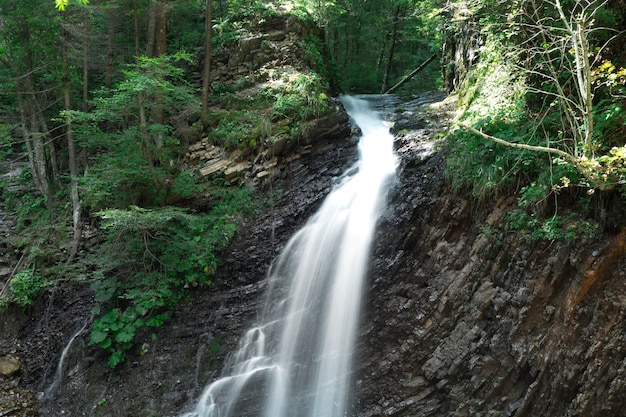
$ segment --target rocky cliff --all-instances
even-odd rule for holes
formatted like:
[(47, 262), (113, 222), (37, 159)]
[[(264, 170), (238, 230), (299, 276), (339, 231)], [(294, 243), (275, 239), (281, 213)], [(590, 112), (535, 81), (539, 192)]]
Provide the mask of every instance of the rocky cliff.
[[(515, 198), (502, 197), (492, 203), (480, 204), (463, 196), (448, 193), (442, 174), (443, 158), (437, 154), (423, 163), (416, 163), (409, 152), (403, 153), (403, 165), (379, 228), (366, 311), (363, 319), (356, 393), (355, 414), (359, 416), (619, 416), (626, 405), (626, 354), (623, 347), (626, 336), (623, 320), (626, 309), (626, 285), (625, 229), (571, 242), (526, 242), (516, 233), (507, 231), (503, 220), (507, 211), (515, 207)], [(411, 147), (414, 134), (399, 137), (400, 151)]]

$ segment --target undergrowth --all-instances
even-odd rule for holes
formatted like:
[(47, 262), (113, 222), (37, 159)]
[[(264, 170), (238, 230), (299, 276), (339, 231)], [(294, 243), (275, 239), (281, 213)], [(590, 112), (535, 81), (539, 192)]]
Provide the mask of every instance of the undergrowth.
[(114, 368), (125, 360), (126, 352), (135, 346), (135, 339), (140, 329), (161, 326), (169, 317), (169, 311), (188, 295), (190, 288), (210, 286), (219, 263), (219, 255), (230, 242), (237, 229), (240, 216), (253, 210), (250, 191), (243, 189), (220, 189), (217, 202), (208, 213), (190, 213), (180, 208), (170, 207), (148, 209), (133, 207), (127, 210), (106, 210), (98, 213), (106, 241), (84, 259), (78, 267), (90, 271), (80, 279), (90, 283), (98, 303), (93, 312), (97, 316), (93, 323), (89, 343), (105, 349), (109, 353), (108, 365)]
[[(573, 240), (580, 236), (592, 234), (597, 228), (597, 222), (592, 219), (594, 200), (593, 192), (587, 192), (585, 179), (571, 164), (567, 164), (550, 154), (501, 145), (462, 128), (450, 132), (446, 146), (446, 175), (453, 191), (467, 193), (481, 201), (494, 199), (502, 195), (517, 195), (517, 205), (507, 215), (507, 229), (517, 231), (525, 240)], [(537, 119), (529, 108), (531, 98), (526, 92), (524, 79), (520, 78), (510, 61), (497, 47), (496, 41), (485, 44), (480, 62), (471, 74), (459, 96), (460, 106), (464, 111), (459, 120), (488, 135), (512, 142), (535, 146), (547, 146), (560, 141), (559, 132), (554, 122), (559, 115), (549, 114)]]

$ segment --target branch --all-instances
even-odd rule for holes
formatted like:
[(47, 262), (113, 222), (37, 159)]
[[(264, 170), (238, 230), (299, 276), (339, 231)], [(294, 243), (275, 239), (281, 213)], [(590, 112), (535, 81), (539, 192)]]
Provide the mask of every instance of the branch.
[(0, 56), (0, 62), (1, 62), (6, 66), (9, 68), (13, 68), (13, 65), (11, 61), (9, 61), (9, 59), (1, 55)]
[(520, 149), (539, 152), (550, 153), (561, 156), (563, 158), (568, 162), (578, 167), (579, 163), (578, 159), (572, 155), (559, 149), (541, 146), (530, 145), (526, 144), (505, 141), (505, 140), (489, 135), (466, 124), (458, 121), (459, 125), (471, 132), (491, 141), (507, 146)]
[(505, 146), (526, 150), (554, 154), (560, 156), (567, 162), (571, 164), (588, 180), (592, 187), (602, 190), (607, 190), (619, 184), (624, 184), (625, 181), (621, 180), (610, 182), (601, 179), (601, 175), (584, 165), (586, 158), (578, 158), (573, 155), (559, 149), (548, 147), (531, 145), (506, 141), (502, 139), (492, 136), (474, 128), (462, 122), (457, 122), (458, 125), (483, 138)]
[(421, 71), (431, 62), (438, 56), (439, 52), (438, 51), (432, 55), (416, 69), (413, 71), (406, 77), (384, 93), (385, 94), (390, 94), (403, 85), (411, 79), (418, 73)]

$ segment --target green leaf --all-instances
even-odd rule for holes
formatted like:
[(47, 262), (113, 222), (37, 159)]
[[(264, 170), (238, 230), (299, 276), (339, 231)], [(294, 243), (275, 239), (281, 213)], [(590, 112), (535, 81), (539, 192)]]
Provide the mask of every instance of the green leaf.
[(135, 333), (135, 327), (131, 324), (129, 324), (120, 329), (115, 335), (115, 341), (119, 343), (123, 343), (130, 342), (133, 340)]
[(108, 363), (109, 367), (114, 368), (125, 361), (125, 356), (123, 352), (118, 350), (118, 351), (113, 352), (110, 356), (108, 360)]
[(92, 329), (89, 345), (98, 344), (99, 344), (107, 338), (108, 334), (108, 332), (103, 331), (96, 329)]
[(112, 340), (109, 338), (107, 338), (98, 344), (101, 348), (106, 349), (108, 349), (112, 344)]

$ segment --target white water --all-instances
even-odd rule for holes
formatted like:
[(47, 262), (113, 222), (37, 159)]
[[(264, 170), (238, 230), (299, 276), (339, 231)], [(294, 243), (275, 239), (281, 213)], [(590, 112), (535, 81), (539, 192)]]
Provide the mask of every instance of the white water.
[(239, 350), (230, 358), (221, 378), (206, 387), (194, 410), (184, 417), (343, 417), (347, 411), (351, 382), (352, 356), (362, 295), (363, 282), (366, 275), (373, 233), (379, 212), (384, 202), (388, 180), (395, 172), (396, 158), (393, 152), (393, 138), (377, 114), (371, 111), (365, 101), (346, 96), (342, 100), (348, 112), (363, 132), (359, 145), (360, 158), (329, 195), (320, 209), (288, 243), (282, 254), (276, 259), (268, 274), (268, 294), (259, 324), (248, 331), (240, 342)]
[(91, 320), (91, 319), (83, 325), (70, 339), (66, 345), (63, 350), (57, 366), (56, 372), (53, 380), (51, 384), (45, 389), (44, 394), (44, 398), (50, 399), (54, 394), (62, 380), (64, 375), (65, 362), (70, 349), (74, 341), (86, 327)]

